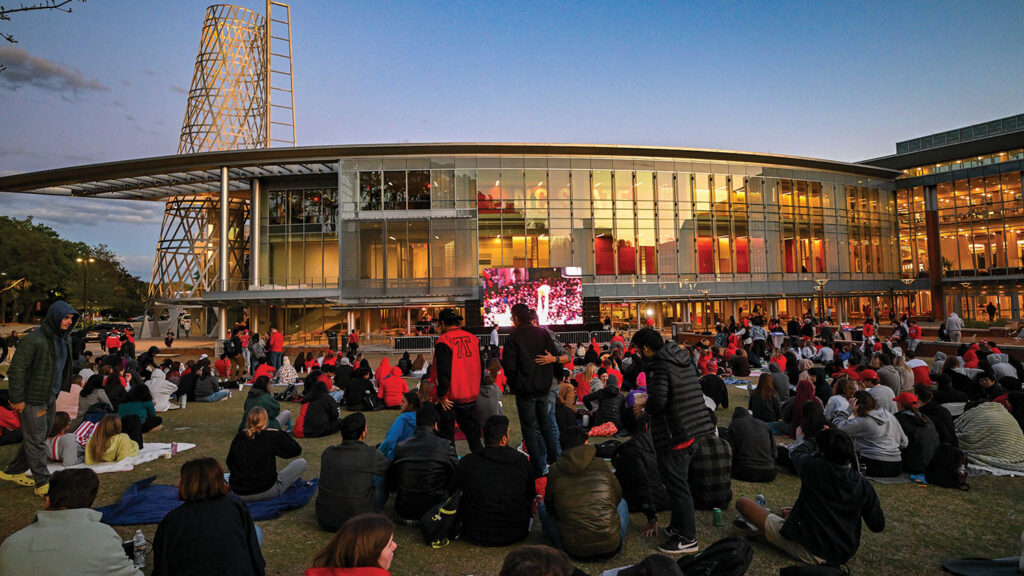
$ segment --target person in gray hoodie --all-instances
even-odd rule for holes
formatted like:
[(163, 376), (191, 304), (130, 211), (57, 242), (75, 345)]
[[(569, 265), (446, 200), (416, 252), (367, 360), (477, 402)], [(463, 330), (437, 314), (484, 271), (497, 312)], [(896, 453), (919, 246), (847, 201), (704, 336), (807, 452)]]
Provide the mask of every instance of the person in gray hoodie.
[(951, 312), (946, 322), (946, 330), (951, 342), (959, 342), (961, 338), (961, 333), (964, 327), (963, 320), (958, 316), (956, 312)]
[(771, 362), (769, 365), (769, 369), (778, 398), (782, 402), (786, 401), (790, 395), (790, 381), (786, 373), (782, 371), (776, 362)]
[(995, 381), (998, 382), (1004, 377), (1017, 378), (1017, 372), (1008, 362), (1008, 356), (1002, 353), (998, 354), (991, 354), (986, 358)]
[(942, 367), (948, 356), (943, 351), (936, 351), (934, 355), (934, 359), (930, 369), (931, 379), (935, 382), (937, 379), (938, 375), (942, 373)]
[(878, 477), (896, 477), (902, 473), (902, 450), (908, 446), (909, 441), (901, 426), (894, 416), (886, 410), (878, 408), (874, 398), (866, 391), (855, 392), (848, 409), (837, 411), (833, 421), (834, 427), (847, 433), (853, 440), (866, 475)]

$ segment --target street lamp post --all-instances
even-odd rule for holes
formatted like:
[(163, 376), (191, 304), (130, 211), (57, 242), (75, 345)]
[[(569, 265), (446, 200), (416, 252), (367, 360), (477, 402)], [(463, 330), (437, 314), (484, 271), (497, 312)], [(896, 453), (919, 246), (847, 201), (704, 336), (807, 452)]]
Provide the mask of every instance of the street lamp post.
[(913, 278), (904, 278), (900, 280), (906, 285), (907, 291), (907, 313), (908, 319), (910, 316), (910, 311), (912, 307), (911, 300), (911, 294), (910, 285), (916, 280)]
[(88, 265), (95, 262), (95, 258), (90, 257), (88, 258), (78, 257), (75, 261), (83, 265), (83, 313), (88, 314)]
[(819, 314), (823, 319), (825, 315), (824, 308), (824, 299), (823, 294), (825, 285), (830, 281), (826, 278), (822, 279), (815, 279), (815, 289), (819, 295)]
[(970, 282), (960, 282), (960, 284), (963, 288), (963, 296), (964, 302), (967, 306), (967, 310), (964, 314), (966, 318), (970, 319), (971, 306), (970, 306), (967, 295), (967, 289), (970, 285)]

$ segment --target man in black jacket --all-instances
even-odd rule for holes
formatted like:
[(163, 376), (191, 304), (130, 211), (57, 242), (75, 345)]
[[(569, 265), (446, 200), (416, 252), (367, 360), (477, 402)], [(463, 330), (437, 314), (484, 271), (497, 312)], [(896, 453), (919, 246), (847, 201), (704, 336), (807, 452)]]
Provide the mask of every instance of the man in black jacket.
[(509, 386), (516, 396), (516, 403), (521, 429), (536, 477), (545, 476), (547, 468), (547, 451), (541, 428), (549, 429), (549, 409), (548, 396), (552, 387), (553, 363), (550, 358), (558, 355), (558, 350), (548, 330), (532, 325), (530, 310), (525, 304), (515, 304), (511, 311), (515, 328), (506, 341), (502, 359), (502, 364)]
[(507, 546), (525, 539), (530, 532), (531, 506), (536, 495), (533, 471), (526, 457), (513, 448), (508, 447), (509, 435), (509, 419), (502, 415), (492, 415), (484, 422), (483, 433), (485, 447), (463, 457), (458, 466), (455, 477), (455, 488), (463, 490), (459, 507), (463, 536), (476, 544), (488, 546)]
[(854, 465), (855, 453), (853, 442), (845, 432), (837, 429), (826, 429), (812, 442), (800, 442), (802, 435), (798, 435), (798, 442), (790, 450), (790, 458), (801, 480), (801, 488), (797, 499), (791, 510), (782, 509), (782, 516), (775, 515), (748, 498), (740, 498), (736, 504), (737, 511), (766, 536), (766, 540), (798, 560), (810, 564), (846, 564), (860, 546), (861, 518), (873, 532), (881, 532), (885, 525), (885, 517), (878, 498), (869, 480), (862, 476)]
[(657, 548), (665, 553), (692, 553), (698, 551), (693, 497), (689, 484), (689, 467), (695, 451), (694, 442), (697, 437), (713, 433), (714, 428), (707, 411), (692, 360), (674, 341), (665, 341), (658, 332), (651, 328), (643, 328), (633, 335), (632, 343), (642, 354), (647, 379), (648, 395), (646, 401), (637, 403), (634, 409), (637, 416), (646, 413), (650, 418), (651, 433), (657, 454), (659, 469), (669, 495), (672, 512), (671, 525), (665, 530), (670, 537)]
[(394, 450), (394, 462), (388, 472), (390, 490), (397, 493), (395, 507), (400, 519), (417, 522), (427, 510), (439, 503), (448, 496), (458, 461), (454, 443), (437, 435), (438, 413), (433, 404), (424, 404), (417, 413), (417, 426), (413, 436), (399, 443)]
[(347, 415), (341, 422), (342, 444), (325, 448), (322, 457), (318, 492), (315, 506), (317, 521), (323, 530), (334, 532), (350, 518), (359, 514), (372, 512), (375, 493), (375, 476), (385, 476), (391, 461), (375, 448), (364, 443), (367, 434), (365, 417), (361, 412)]

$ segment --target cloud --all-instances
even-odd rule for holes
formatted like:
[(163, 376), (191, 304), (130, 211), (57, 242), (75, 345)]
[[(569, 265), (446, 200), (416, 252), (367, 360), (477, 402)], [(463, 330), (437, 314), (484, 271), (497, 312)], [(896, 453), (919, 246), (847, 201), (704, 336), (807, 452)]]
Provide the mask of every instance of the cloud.
[(83, 91), (105, 91), (109, 88), (95, 80), (87, 79), (77, 70), (60, 63), (32, 55), (20, 48), (4, 46), (0, 48), (0, 60), (7, 69), (0, 75), (0, 86), (6, 86), (13, 90), (26, 86), (56, 92), (64, 96), (69, 91), (77, 94)]
[(0, 193), (0, 213), (15, 218), (24, 218), (31, 215), (37, 221), (51, 226), (58, 230), (68, 226), (90, 228), (107, 226), (112, 222), (135, 225), (160, 225), (165, 204), (158, 202), (120, 200), (53, 197), (47, 197), (44, 203), (39, 200), (43, 197), (35, 195)]

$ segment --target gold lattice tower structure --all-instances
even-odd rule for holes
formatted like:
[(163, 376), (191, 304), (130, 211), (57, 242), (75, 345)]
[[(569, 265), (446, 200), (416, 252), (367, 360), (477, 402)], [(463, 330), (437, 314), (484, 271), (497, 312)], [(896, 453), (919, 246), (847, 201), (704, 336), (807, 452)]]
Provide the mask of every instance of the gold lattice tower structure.
[[(211, 5), (206, 12), (178, 148), (179, 155), (220, 150), (266, 148), (275, 145), (296, 145), (290, 9), (285, 3), (267, 1), (265, 16), (246, 8), (230, 5)], [(149, 293), (150, 300), (199, 296), (216, 288), (219, 275), (219, 198), (214, 195), (170, 198), (166, 204)], [(229, 289), (240, 289), (247, 278), (249, 199), (239, 197), (230, 200), (228, 237)]]

